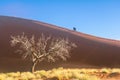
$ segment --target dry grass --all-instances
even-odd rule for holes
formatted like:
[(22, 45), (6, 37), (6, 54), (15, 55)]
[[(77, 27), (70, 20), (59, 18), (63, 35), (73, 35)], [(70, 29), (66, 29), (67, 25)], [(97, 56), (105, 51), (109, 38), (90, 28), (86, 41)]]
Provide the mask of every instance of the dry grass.
[(54, 69), (46, 71), (44, 70), (37, 71), (33, 73), (29, 72), (18, 72), (14, 73), (16, 72), (6, 73), (0, 73), (0, 80), (112, 80), (112, 79), (117, 77), (120, 76), (120, 69), (109, 69), (105, 68), (101, 69), (69, 69), (57, 68), (59, 69)]

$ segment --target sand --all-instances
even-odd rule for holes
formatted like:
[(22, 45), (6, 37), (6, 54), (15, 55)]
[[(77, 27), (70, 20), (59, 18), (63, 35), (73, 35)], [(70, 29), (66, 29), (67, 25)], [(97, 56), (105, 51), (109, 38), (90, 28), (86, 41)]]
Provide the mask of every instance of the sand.
[(116, 40), (109, 39), (103, 38), (98, 37), (90, 35), (76, 31), (71, 30), (57, 26), (38, 21), (31, 20), (13, 17), (4, 16), (0, 16), (0, 72), (19, 71), (26, 71), (30, 70), (31, 63), (29, 60), (25, 60), (21, 59), (21, 55), (17, 53), (15, 53), (16, 49), (16, 48), (11, 47), (10, 42), (11, 39), (10, 36), (20, 35), (24, 32), (27, 36), (35, 35), (36, 39), (37, 38), (43, 33), (46, 35), (51, 35), (56, 38), (58, 37), (67, 38), (72, 42), (76, 44), (78, 48), (74, 48), (71, 52), (71, 57), (65, 62), (61, 61), (61, 60), (54, 63), (43, 62), (39, 64), (36, 68), (37, 69), (50, 69), (58, 67), (73, 68), (82, 68), (82, 67), (86, 68), (90, 68), (97, 67), (97, 68), (104, 67), (120, 67), (119, 65), (120, 63), (120, 41)]

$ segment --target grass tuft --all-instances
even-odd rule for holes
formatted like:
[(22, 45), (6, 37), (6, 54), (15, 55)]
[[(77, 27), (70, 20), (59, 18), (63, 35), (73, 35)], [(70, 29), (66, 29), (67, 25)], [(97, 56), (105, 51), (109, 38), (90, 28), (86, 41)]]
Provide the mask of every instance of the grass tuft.
[(16, 72), (6, 73), (0, 73), (0, 80), (100, 80), (100, 78), (109, 77), (113, 77), (117, 75), (118, 77), (120, 74), (120, 69), (109, 69), (105, 68), (101, 69), (65, 69), (61, 67), (59, 68), (46, 71), (44, 70), (37, 71), (33, 73), (29, 72), (18, 72), (14, 73)]

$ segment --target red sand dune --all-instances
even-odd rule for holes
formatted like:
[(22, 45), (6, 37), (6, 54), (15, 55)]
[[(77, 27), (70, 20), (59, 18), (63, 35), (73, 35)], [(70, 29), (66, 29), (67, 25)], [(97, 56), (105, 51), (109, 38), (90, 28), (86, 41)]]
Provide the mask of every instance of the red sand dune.
[(13, 71), (25, 71), (30, 69), (30, 65), (31, 65), (30, 61), (21, 59), (21, 55), (15, 52), (16, 49), (10, 46), (10, 40), (11, 40), (10, 36), (13, 35), (19, 35), (23, 33), (24, 32), (29, 36), (33, 35), (33, 34), (37, 37), (39, 37), (40, 34), (43, 33), (47, 35), (51, 35), (55, 37), (62, 37), (67, 38), (71, 41), (77, 44), (78, 47), (73, 50), (71, 54), (71, 58), (67, 59), (69, 60), (65, 62), (59, 61), (55, 63), (50, 63), (44, 62), (40, 63), (37, 67), (37, 69), (50, 69), (56, 67), (60, 67), (60, 66), (68, 68), (74, 68), (89, 67), (93, 66), (98, 67), (119, 67), (120, 61), (120, 41), (102, 38), (93, 36), (79, 32), (74, 31), (63, 28), (53, 25), (37, 21), (24, 19), (12, 17), (0, 16), (0, 72)]

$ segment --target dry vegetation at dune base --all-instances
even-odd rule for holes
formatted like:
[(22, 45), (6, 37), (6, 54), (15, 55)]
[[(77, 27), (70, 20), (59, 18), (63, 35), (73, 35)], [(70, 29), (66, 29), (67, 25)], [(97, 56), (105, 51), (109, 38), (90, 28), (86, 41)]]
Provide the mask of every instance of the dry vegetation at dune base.
[(68, 69), (58, 68), (56, 69), (49, 70), (47, 71), (43, 70), (37, 71), (33, 73), (29, 72), (18, 72), (4, 73), (0, 73), (0, 80), (114, 80), (113, 78), (116, 78), (115, 80), (117, 80), (117, 78), (115, 77), (119, 77), (120, 75), (120, 69), (110, 69), (106, 68), (100, 69)]

